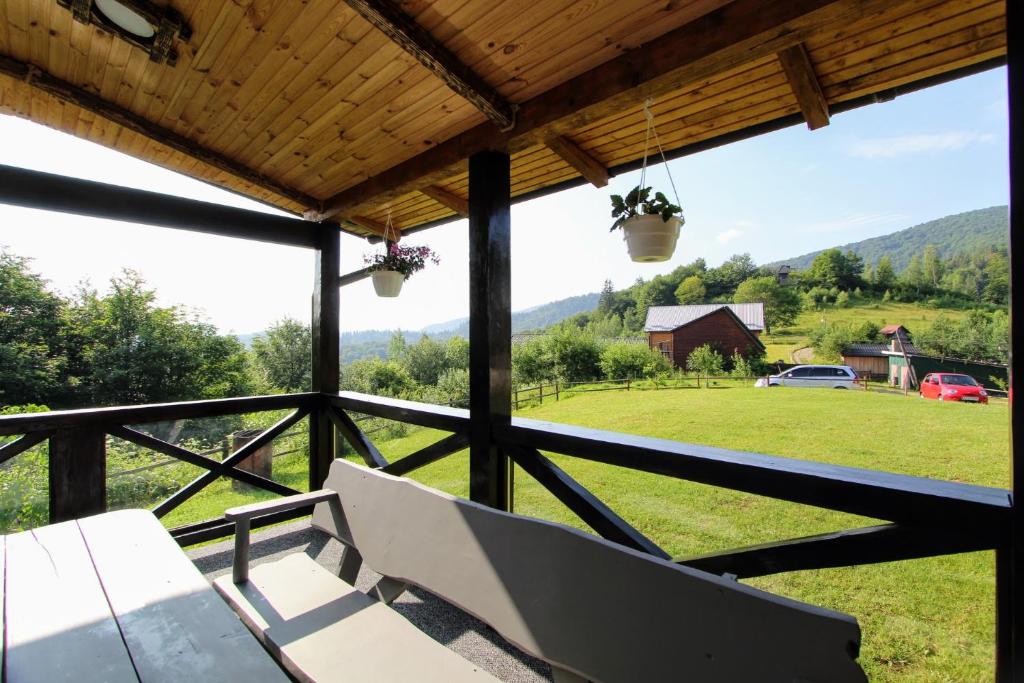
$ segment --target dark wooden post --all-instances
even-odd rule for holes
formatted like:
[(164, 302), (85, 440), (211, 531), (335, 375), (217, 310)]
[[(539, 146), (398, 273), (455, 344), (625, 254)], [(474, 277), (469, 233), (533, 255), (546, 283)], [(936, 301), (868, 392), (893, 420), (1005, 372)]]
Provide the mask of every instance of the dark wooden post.
[(100, 513), (106, 511), (106, 473), (105, 432), (93, 429), (67, 429), (58, 431), (50, 438), (49, 453), (49, 523), (56, 523)]
[[(1024, 356), (1024, 299), (1016, 294), (1015, 286), (1021, 279), (1014, 276), (1014, 268), (1021, 260), (1014, 252), (1014, 248), (1024, 248), (1024, 8), (1018, 0), (1007, 0), (1009, 132), (1010, 190), (1010, 300), (1011, 334), (1009, 374), (1011, 391), (1021, 372), (1019, 359)], [(1011, 514), (1011, 535), (1007, 546), (997, 550), (997, 680), (1003, 683), (1010, 681), (1024, 681), (1024, 507), (1014, 494), (1014, 503)], [(1014, 403), (1011, 396), (1010, 410), (1011, 426), (1011, 487), (1013, 492), (1024, 494), (1024, 406), (1019, 399)]]
[(499, 509), (508, 509), (508, 458), (495, 447), (492, 437), (492, 425), (510, 422), (511, 408), (511, 315), (510, 232), (510, 157), (505, 152), (485, 151), (472, 155), (469, 160), (470, 352), (470, 498)]
[[(312, 392), (335, 393), (339, 390), (339, 346), (340, 342), (339, 323), (340, 232), (335, 225), (324, 224), (322, 228), (315, 254), (315, 274), (311, 331), (312, 345)], [(318, 409), (311, 411), (309, 418), (310, 441), (309, 485), (311, 490), (319, 489), (325, 480), (331, 463), (335, 456), (335, 431), (332, 423), (326, 414), (326, 402)]]

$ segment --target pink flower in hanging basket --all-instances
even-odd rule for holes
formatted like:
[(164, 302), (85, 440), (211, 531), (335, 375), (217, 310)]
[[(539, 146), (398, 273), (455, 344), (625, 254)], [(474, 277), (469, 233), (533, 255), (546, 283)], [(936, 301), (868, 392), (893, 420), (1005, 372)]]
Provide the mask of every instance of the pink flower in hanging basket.
[(407, 280), (412, 274), (425, 268), (428, 260), (436, 265), (440, 263), (440, 258), (435, 252), (425, 245), (415, 246), (402, 246), (396, 243), (391, 243), (384, 253), (364, 255), (364, 263), (369, 267), (370, 271), (394, 271), (401, 272)]

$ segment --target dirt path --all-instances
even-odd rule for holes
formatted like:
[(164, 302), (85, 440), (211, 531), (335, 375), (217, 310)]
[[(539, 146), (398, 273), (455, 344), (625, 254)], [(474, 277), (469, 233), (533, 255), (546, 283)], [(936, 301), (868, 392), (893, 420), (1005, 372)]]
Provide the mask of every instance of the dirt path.
[(814, 351), (812, 347), (803, 347), (793, 351), (791, 355), (793, 363), (802, 364), (812, 363)]

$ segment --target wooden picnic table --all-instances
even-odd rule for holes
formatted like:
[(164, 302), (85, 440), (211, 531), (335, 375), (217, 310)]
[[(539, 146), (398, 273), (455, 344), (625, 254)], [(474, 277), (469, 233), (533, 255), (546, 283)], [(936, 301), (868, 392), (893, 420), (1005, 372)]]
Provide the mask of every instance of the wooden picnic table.
[(152, 514), (141, 510), (124, 510), (38, 528), (0, 538), (0, 596), (3, 606), (0, 622), (5, 637), (1, 676), (8, 683), (74, 681), (83, 683), (133, 681), (158, 682), (236, 681), (248, 683), (289, 679), (214, 590)]

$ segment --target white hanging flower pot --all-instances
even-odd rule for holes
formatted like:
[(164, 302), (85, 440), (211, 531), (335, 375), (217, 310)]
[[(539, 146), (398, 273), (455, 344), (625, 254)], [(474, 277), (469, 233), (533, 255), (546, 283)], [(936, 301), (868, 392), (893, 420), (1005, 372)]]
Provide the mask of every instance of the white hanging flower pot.
[(371, 272), (371, 277), (376, 294), (380, 297), (397, 297), (400, 292), (406, 275), (398, 271), (381, 270)]
[(622, 224), (625, 239), (631, 260), (635, 262), (647, 263), (667, 261), (673, 255), (684, 220), (678, 216), (673, 216), (665, 222), (658, 213), (631, 217)]

